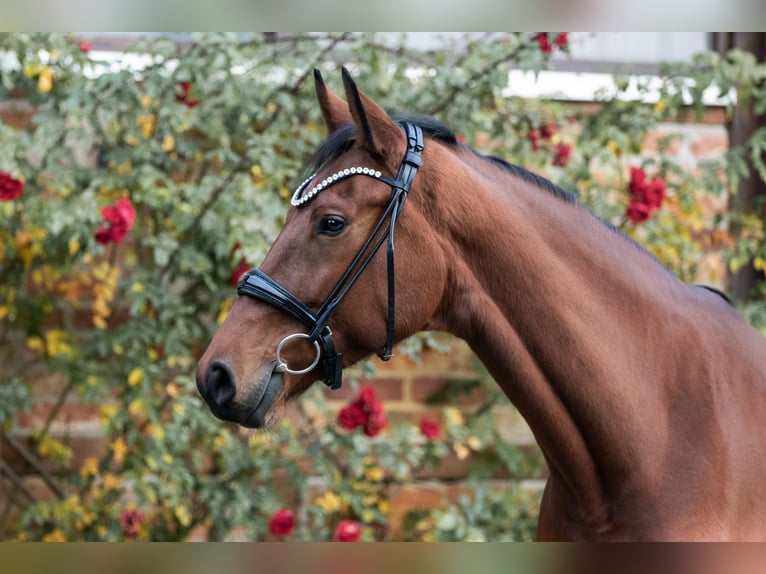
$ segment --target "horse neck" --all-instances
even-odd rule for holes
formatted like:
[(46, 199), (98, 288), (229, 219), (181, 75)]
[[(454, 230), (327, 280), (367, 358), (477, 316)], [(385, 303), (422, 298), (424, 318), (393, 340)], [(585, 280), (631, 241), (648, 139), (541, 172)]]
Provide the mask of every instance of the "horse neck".
[(636, 324), (636, 310), (645, 310), (659, 302), (658, 290), (676, 288), (679, 282), (652, 258), (583, 209), (502, 170), (479, 158), (468, 158), (458, 177), (451, 181), (451, 191), (437, 199), (439, 224), (451, 252), (447, 255), (453, 263), (446, 295), (433, 327), (447, 330), (466, 340), (528, 422), (552, 469), (568, 486), (579, 507), (595, 518), (604, 513), (602, 475), (615, 473), (603, 466), (614, 464), (618, 473), (628, 471), (632, 454), (626, 446), (637, 430), (654, 391), (637, 387), (625, 393), (625, 379), (637, 356), (620, 356), (613, 343), (637, 335), (622, 326)]

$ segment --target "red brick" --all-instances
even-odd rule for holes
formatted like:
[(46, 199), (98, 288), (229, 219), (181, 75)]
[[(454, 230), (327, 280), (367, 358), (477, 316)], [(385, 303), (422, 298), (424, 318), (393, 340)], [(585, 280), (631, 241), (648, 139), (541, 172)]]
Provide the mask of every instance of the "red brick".
[(707, 130), (701, 135), (693, 140), (690, 145), (690, 149), (693, 155), (699, 159), (704, 159), (718, 157), (722, 156), (728, 150), (728, 135), (722, 127), (720, 130), (712, 131)]
[[(411, 396), (413, 401), (425, 403), (433, 394), (443, 390), (451, 384), (448, 379), (428, 378), (416, 378), (411, 385)], [(457, 399), (454, 406), (479, 404), (483, 399), (485, 395), (483, 387), (479, 386), (466, 393), (461, 392), (457, 394)], [(448, 398), (444, 403), (447, 404), (453, 404)], [(460, 386), (456, 386), (456, 391)]]
[(429, 484), (415, 484), (403, 486), (390, 500), (389, 527), (388, 538), (396, 540), (401, 536), (402, 525), (407, 514), (414, 510), (429, 510), (443, 508), (447, 503), (446, 486), (436, 483)]
[(28, 102), (24, 100), (13, 102), (4, 101), (0, 107), (0, 118), (11, 127), (15, 129), (25, 129), (31, 127), (36, 110), (30, 106)]
[(441, 407), (418, 408), (417, 410), (407, 409), (399, 409), (394, 405), (387, 405), (385, 408), (385, 413), (390, 424), (409, 424), (418, 426), (422, 417), (425, 416), (439, 420), (441, 419), (442, 411)]
[[(92, 422), (97, 420), (100, 405), (96, 404), (88, 404), (75, 401), (68, 401), (61, 407), (54, 420), (54, 424), (63, 425), (75, 423)], [(47, 418), (55, 405), (54, 401), (45, 400), (36, 402), (31, 406), (30, 411), (20, 411), (17, 420), (17, 427), (20, 429), (39, 429), (44, 425)]]
[(395, 348), (393, 357), (386, 362), (376, 357), (373, 361), (377, 370), (380, 372), (391, 371), (405, 371), (418, 368), (418, 363), (403, 353), (399, 352)]
[(24, 372), (26, 379), (33, 382), (30, 386), (30, 390), (35, 400), (56, 399), (68, 384), (68, 378), (62, 373), (51, 373), (43, 365), (34, 365)]
[[(641, 154), (653, 154), (658, 153), (660, 141), (669, 136), (677, 133), (677, 130), (671, 130), (664, 129), (660, 130), (653, 130), (648, 133), (642, 145)], [(663, 154), (669, 156), (677, 156), (682, 144), (682, 137), (672, 137), (669, 143), (666, 143), (667, 147)]]

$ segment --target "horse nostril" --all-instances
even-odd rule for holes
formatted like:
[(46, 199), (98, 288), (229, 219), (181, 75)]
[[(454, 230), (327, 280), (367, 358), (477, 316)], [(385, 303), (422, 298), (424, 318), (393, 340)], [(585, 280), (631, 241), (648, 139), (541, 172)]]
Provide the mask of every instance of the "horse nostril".
[(208, 370), (205, 382), (206, 386), (206, 394), (209, 401), (212, 405), (220, 408), (226, 406), (234, 397), (236, 393), (236, 386), (233, 374), (225, 364), (220, 362), (214, 362)]

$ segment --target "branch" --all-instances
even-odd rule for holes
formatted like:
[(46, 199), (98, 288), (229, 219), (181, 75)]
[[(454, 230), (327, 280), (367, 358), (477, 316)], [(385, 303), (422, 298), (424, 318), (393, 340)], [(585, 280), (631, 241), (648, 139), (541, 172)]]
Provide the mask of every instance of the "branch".
[(36, 500), (34, 496), (24, 484), (20, 476), (2, 459), (0, 459), (0, 474), (7, 476), (17, 489), (28, 498), (30, 502), (35, 502)]
[(35, 471), (42, 479), (46, 485), (59, 500), (63, 500), (65, 498), (64, 494), (55, 483), (50, 475), (29, 452), (26, 448), (13, 437), (4, 431), (0, 430), (0, 437), (5, 440), (22, 459), (35, 470)]
[[(524, 45), (520, 43), (515, 49), (489, 62), (484, 66), (459, 85), (453, 85), (442, 100), (427, 111), (427, 115), (435, 115), (446, 108), (458, 94), (465, 90), (466, 85), (476, 81), (492, 72), (498, 66), (516, 58)], [(468, 56), (469, 52), (467, 49), (465, 56)]]
[(44, 426), (40, 432), (40, 436), (44, 436), (47, 435), (51, 425), (66, 401), (69, 395), (76, 385), (71, 380), (66, 387), (60, 393), (55, 404), (47, 416)]

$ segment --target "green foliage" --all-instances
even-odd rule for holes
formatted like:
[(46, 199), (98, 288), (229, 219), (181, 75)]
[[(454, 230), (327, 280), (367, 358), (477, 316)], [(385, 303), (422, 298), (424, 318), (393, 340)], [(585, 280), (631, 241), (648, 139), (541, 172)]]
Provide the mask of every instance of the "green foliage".
[[(55, 540), (184, 539), (199, 526), (214, 540), (243, 524), (250, 539), (268, 539), (268, 517), (282, 506), (306, 510), (294, 537), (310, 540), (330, 540), (339, 519), (351, 518), (363, 524), (363, 540), (386, 538), (391, 500), (400, 488), (451, 457), (468, 459), (475, 482), (471, 497), (419, 517), (426, 529), (412, 527), (410, 537), (443, 540), (531, 538), (538, 501), (521, 488), (489, 489), (483, 480), (496, 476), (540, 476), (542, 456), (505, 444), (493, 425), (491, 407), (505, 400), (485, 376), (451, 385), (446, 396), (455, 402), (478, 385), (487, 389), (486, 402), (475, 411), (444, 410), (441, 437), (427, 441), (412, 424), (395, 424), (376, 440), (339, 429), (323, 396), (315, 390), (302, 403), (301, 424), (283, 423), (269, 433), (245, 434), (214, 419), (197, 396), (193, 379), (194, 361), (234, 299), (230, 277), (241, 262), (258, 263), (283, 221), (288, 198), (304, 164), (324, 135), (310, 80), (314, 66), (322, 69), (332, 86), (338, 77), (336, 62), (347, 63), (365, 92), (388, 108), (435, 115), (471, 145), (548, 175), (605, 219), (641, 241), (684, 280), (696, 278), (708, 231), (724, 235), (732, 264), (766, 261), (761, 213), (736, 221), (743, 231), (739, 243), (730, 238), (731, 216), (714, 214), (702, 200), (719, 200), (753, 166), (763, 178), (764, 133), (758, 131), (747, 146), (689, 172), (663, 155), (673, 138), (660, 142), (658, 155), (639, 155), (651, 129), (677, 114), (687, 100), (702, 110), (701, 95), (713, 83), (764, 110), (763, 67), (742, 53), (702, 55), (691, 64), (669, 68), (656, 105), (623, 98), (629, 88), (648, 95), (649, 87), (636, 78), (618, 78), (595, 112), (583, 116), (576, 107), (549, 100), (523, 100), (505, 95), (510, 68), (541, 71), (548, 63), (533, 34), (505, 34), (431, 52), (411, 52), (402, 41), (368, 34), (320, 34), (273, 41), (266, 35), (195, 34), (187, 47), (165, 38), (138, 41), (119, 62), (98, 61), (71, 36), (47, 34), (0, 34), (0, 101), (18, 121), (0, 121), (0, 171), (24, 182), (24, 194), (17, 200), (0, 202), (0, 375), (0, 427), (11, 430), (20, 411), (30, 407), (30, 389), (43, 370), (66, 381), (61, 397), (100, 405), (101, 433), (109, 445), (104, 455), (71, 467), (72, 453), (50, 430), (50, 419), (36, 431), (33, 457), (56, 462), (60, 497), (24, 505), (14, 530), (19, 538)], [(669, 190), (663, 208), (641, 225), (626, 220), (627, 176), (632, 165), (664, 179)], [(107, 224), (101, 211), (128, 197), (137, 214), (124, 242), (97, 242), (96, 231)], [(401, 352), (416, 354), (424, 344), (434, 346), (439, 339), (431, 335), (405, 342)], [(556, 132), (534, 142), (532, 135), (553, 125)], [(307, 479), (311, 474), (326, 491), (318, 495)], [(562, 145), (571, 146), (571, 155), (559, 161)], [(755, 319), (766, 315), (757, 304), (749, 315)]]

